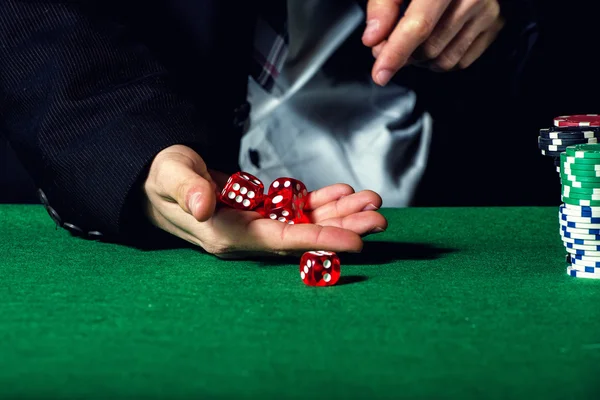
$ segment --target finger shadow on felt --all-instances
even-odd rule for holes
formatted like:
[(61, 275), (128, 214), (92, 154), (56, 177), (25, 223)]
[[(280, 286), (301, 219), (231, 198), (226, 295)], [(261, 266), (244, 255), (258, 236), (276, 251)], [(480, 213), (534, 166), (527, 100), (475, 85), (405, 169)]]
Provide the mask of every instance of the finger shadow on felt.
[(430, 244), (420, 243), (397, 242), (375, 241), (365, 241), (362, 252), (360, 253), (348, 253), (343, 255), (343, 263), (347, 265), (350, 264), (387, 264), (395, 261), (404, 260), (429, 260), (441, 258), (445, 255), (458, 251), (458, 249), (438, 247)]
[[(343, 265), (372, 265), (387, 264), (402, 260), (431, 260), (440, 258), (447, 254), (458, 251), (458, 249), (437, 247), (429, 244), (421, 243), (394, 242), (378, 241), (365, 241), (361, 253), (339, 253), (340, 258)], [(256, 261), (263, 266), (278, 265), (289, 263), (294, 264), (298, 264), (299, 256), (273, 256), (271, 257), (266, 257), (248, 258), (248, 260)], [(365, 279), (359, 279), (355, 282), (366, 280), (366, 276)]]

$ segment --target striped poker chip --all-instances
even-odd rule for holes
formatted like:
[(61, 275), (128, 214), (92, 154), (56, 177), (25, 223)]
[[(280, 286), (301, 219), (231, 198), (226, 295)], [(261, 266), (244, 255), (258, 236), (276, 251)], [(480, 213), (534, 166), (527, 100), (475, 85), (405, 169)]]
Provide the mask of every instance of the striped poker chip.
[[(577, 180), (562, 180), (561, 178), (561, 184), (566, 186), (570, 186), (574, 188), (591, 189), (595, 189), (600, 187), (600, 182), (593, 182)], [(560, 177), (562, 178), (562, 173), (561, 171)], [(594, 206), (596, 207), (600, 207), (600, 206)]]
[(541, 152), (542, 155), (550, 157), (560, 157), (561, 153), (562, 154), (564, 153), (560, 151), (552, 151), (544, 149), (542, 149)]
[(594, 187), (596, 188), (600, 188), (600, 177), (596, 176), (592, 176), (576, 175), (567, 174), (565, 171), (561, 171), (561, 177), (566, 185), (568, 185), (568, 182), (580, 182), (582, 183), (587, 182), (591, 182), (595, 183)]
[(540, 129), (538, 138), (545, 139), (565, 139), (567, 140), (584, 139), (600, 138), (600, 128), (572, 127), (565, 127), (561, 128), (557, 127), (551, 128), (544, 128)]
[(566, 237), (563, 235), (561, 235), (561, 238), (564, 243), (570, 243), (576, 245), (585, 245), (600, 246), (600, 240), (580, 239)]
[[(549, 145), (541, 143), (538, 143), (538, 147), (541, 151), (542, 149), (542, 154), (547, 155), (551, 153), (557, 152), (561, 153), (566, 151), (566, 147), (569, 145)], [(547, 152), (548, 154), (544, 153)]]
[(588, 213), (595, 216), (596, 214), (600, 216), (600, 207), (580, 206), (573, 205), (569, 204), (561, 204), (561, 208), (568, 211), (574, 211), (582, 213)]
[(582, 260), (574, 258), (570, 259), (571, 264), (576, 266), (579, 268), (586, 268), (588, 269), (584, 272), (593, 272), (600, 273), (600, 259), (594, 261)]
[(566, 191), (581, 195), (600, 195), (600, 190), (591, 188), (577, 188), (563, 184), (563, 190)]
[(595, 207), (600, 206), (600, 200), (595, 200), (579, 199), (570, 197), (566, 197), (567, 196), (561, 196), (561, 201), (568, 204), (582, 206), (593, 206)]
[(591, 229), (581, 228), (576, 228), (564, 226), (560, 225), (560, 230), (563, 232), (568, 232), (572, 234), (591, 235), (600, 235), (600, 228), (596, 229), (592, 228)]
[(574, 268), (571, 265), (567, 267), (567, 274), (572, 277), (582, 278), (595, 279), (600, 279), (600, 273), (590, 273), (582, 271), (580, 271)]
[[(587, 156), (585, 157), (576, 157), (574, 151), (571, 155), (566, 152), (561, 152), (563, 153), (558, 153), (558, 157), (560, 158), (562, 163), (570, 163), (572, 164), (594, 166), (600, 164), (600, 160), (597, 158)], [(580, 155), (584, 153), (581, 151)], [(594, 144), (589, 146), (595, 146)], [(575, 147), (574, 145), (570, 147)]]
[(576, 249), (565, 247), (565, 251), (568, 253), (576, 255), (580, 255), (588, 257), (600, 257), (600, 252), (591, 250)]
[(575, 259), (577, 260), (588, 261), (593, 262), (600, 261), (600, 258), (598, 257), (582, 255), (572, 254), (568, 254), (569, 259), (571, 260)]
[(595, 241), (599, 241), (600, 244), (600, 235), (586, 234), (580, 234), (572, 233), (568, 231), (565, 231), (561, 230), (560, 233), (561, 237), (568, 239), (578, 240)]
[(587, 194), (578, 192), (575, 190), (567, 189), (563, 188), (560, 193), (565, 197), (570, 199), (571, 200), (585, 200), (598, 201), (597, 195), (591, 194)]
[(567, 175), (578, 177), (600, 177), (600, 170), (589, 170), (571, 169), (571, 168), (567, 166), (563, 166), (561, 170), (562, 174)]
[[(592, 251), (596, 252), (600, 252), (600, 245), (580, 245), (572, 243), (564, 242), (563, 240), (563, 244), (566, 248), (578, 250)], [(581, 253), (577, 253), (575, 254), (579, 254)]]
[[(594, 144), (599, 142), (598, 137), (594, 136), (594, 137), (578, 139), (580, 138), (559, 138), (555, 139), (551, 138), (544, 138), (540, 136), (538, 139), (538, 144), (545, 146), (570, 146), (580, 144)], [(552, 150), (548, 148), (548, 150)]]
[(565, 227), (578, 229), (595, 230), (600, 230), (600, 224), (582, 223), (573, 222), (569, 221), (564, 221), (560, 218), (559, 221), (560, 225)]
[(559, 215), (560, 220), (570, 222), (580, 223), (591, 224), (599, 224), (600, 226), (600, 217), (585, 217), (573, 216), (561, 213), (560, 212)]
[(568, 204), (562, 204), (559, 209), (561, 214), (573, 216), (586, 217), (600, 217), (600, 210), (594, 210), (582, 209), (581, 207), (577, 208), (566, 207), (569, 206), (576, 207)]
[(586, 126), (595, 127), (600, 127), (600, 115), (596, 114), (580, 114), (582, 115), (577, 115), (561, 116), (554, 118), (554, 126), (559, 127), (588, 127)]
[(576, 188), (572, 186), (566, 185), (562, 185), (562, 188), (563, 192), (567, 192), (581, 196), (600, 196), (600, 191), (597, 190), (599, 189), (581, 188)]
[(573, 157), (580, 160), (583, 159), (589, 159), (596, 160), (596, 162), (600, 162), (600, 145), (596, 144), (578, 144), (573, 146), (568, 146), (565, 151), (567, 156)]
[(600, 171), (600, 164), (584, 164), (568, 162), (561, 162), (559, 165), (564, 169), (569, 169), (573, 171)]
[(563, 188), (561, 192), (562, 195), (571, 199), (589, 200), (593, 200), (596, 201), (600, 200), (600, 195), (595, 195), (583, 194), (578, 192)]

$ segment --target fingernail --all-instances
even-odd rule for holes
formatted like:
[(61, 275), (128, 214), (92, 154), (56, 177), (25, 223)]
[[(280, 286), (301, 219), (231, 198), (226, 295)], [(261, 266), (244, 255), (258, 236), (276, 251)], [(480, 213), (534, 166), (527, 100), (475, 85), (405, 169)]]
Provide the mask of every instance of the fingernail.
[(368, 205), (364, 207), (362, 211), (366, 211), (377, 210), (378, 208), (374, 205), (371, 203), (368, 204)]
[(191, 214), (195, 215), (198, 210), (200, 206), (201, 200), (201, 194), (199, 193), (194, 193), (190, 198), (188, 202), (188, 208)]
[(393, 72), (389, 70), (385, 69), (380, 71), (379, 71), (376, 76), (376, 80), (379, 85), (384, 86), (389, 82), (393, 75)]
[(374, 229), (369, 232), (372, 233), (379, 233), (384, 232), (384, 229), (380, 227), (375, 227)]
[(367, 21), (365, 30), (363, 34), (363, 40), (376, 33), (380, 26), (380, 22), (376, 19), (372, 19), (372, 20)]

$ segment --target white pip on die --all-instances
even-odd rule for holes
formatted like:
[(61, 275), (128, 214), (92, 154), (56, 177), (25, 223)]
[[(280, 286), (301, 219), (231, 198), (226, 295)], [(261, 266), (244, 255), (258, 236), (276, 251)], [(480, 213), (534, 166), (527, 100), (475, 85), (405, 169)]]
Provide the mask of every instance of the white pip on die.
[(334, 252), (320, 250), (310, 251), (304, 253), (300, 261), (300, 276), (303, 282), (309, 286), (334, 286), (338, 281), (341, 274), (341, 263), (338, 255)]
[(241, 171), (230, 176), (220, 194), (219, 199), (222, 203), (226, 204), (233, 208), (248, 210), (253, 210), (260, 206), (263, 203), (265, 195), (264, 190), (264, 184), (256, 177), (248, 173)]
[(288, 177), (281, 177), (274, 180), (271, 184), (268, 191), (268, 195), (272, 195), (274, 193), (279, 193), (288, 191), (292, 195), (290, 196), (283, 195), (284, 198), (291, 198), (292, 207), (301, 211), (303, 210), (306, 204), (306, 199), (308, 192), (304, 183), (300, 180)]

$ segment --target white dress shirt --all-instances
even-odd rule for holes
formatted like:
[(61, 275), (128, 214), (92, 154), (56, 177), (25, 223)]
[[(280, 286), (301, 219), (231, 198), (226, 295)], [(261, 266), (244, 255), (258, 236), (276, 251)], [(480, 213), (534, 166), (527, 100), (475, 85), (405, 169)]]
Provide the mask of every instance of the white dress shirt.
[[(300, 179), (311, 190), (336, 183), (349, 183), (356, 191), (368, 189), (376, 191), (383, 197), (383, 207), (403, 207), (408, 205), (425, 168), (432, 131), (432, 121), (429, 114), (411, 116), (415, 111), (416, 93), (392, 83), (383, 89), (371, 82), (336, 83), (321, 71), (321, 67), (356, 29), (360, 29), (365, 17), (362, 9), (356, 3), (320, 0), (288, 0), (289, 51), (285, 64), (272, 92), (267, 94), (253, 79), (249, 79), (249, 101), (252, 107), (249, 127), (242, 140), (239, 162), (242, 169), (258, 177), (268, 186), (274, 179), (284, 176)], [(258, 153), (259, 167), (254, 165), (250, 156), (251, 151)]]

